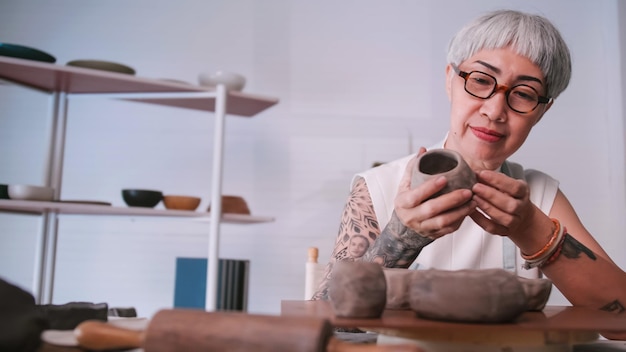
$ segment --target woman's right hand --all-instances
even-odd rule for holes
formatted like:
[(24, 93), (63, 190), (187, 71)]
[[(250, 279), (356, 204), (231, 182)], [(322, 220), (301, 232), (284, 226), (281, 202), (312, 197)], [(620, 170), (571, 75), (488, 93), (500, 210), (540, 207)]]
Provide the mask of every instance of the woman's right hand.
[(417, 156), (409, 162), (400, 183), (398, 193), (395, 199), (394, 209), (398, 217), (403, 224), (424, 237), (435, 239), (455, 231), (459, 228), (465, 217), (475, 210), (477, 204), (472, 200), (473, 192), (467, 189), (456, 190), (432, 199), (428, 199), (443, 188), (447, 182), (445, 176), (432, 178), (411, 190), (411, 177), (418, 157), (427, 151), (423, 146)]

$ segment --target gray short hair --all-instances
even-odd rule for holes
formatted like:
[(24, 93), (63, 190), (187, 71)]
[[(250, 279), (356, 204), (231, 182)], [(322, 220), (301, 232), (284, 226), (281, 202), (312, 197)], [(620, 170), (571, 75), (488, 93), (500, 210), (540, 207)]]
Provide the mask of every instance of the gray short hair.
[(571, 76), (571, 60), (569, 50), (558, 30), (550, 21), (541, 16), (510, 10), (498, 10), (482, 16), (465, 26), (454, 36), (449, 45), (447, 58), (448, 63), (458, 65), (479, 51), (485, 49), (496, 49), (511, 46), (521, 55), (526, 57), (540, 68), (545, 77), (547, 97), (556, 98), (567, 86)]

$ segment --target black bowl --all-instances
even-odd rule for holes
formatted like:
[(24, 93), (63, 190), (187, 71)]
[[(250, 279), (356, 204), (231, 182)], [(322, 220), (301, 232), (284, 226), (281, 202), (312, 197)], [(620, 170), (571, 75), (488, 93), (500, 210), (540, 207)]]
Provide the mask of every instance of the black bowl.
[(8, 185), (6, 184), (0, 184), (0, 199), (10, 199), (9, 195), (8, 194)]
[(122, 189), (122, 196), (124, 201), (128, 206), (143, 207), (153, 208), (162, 200), (163, 196), (162, 192), (153, 190), (133, 189)]
[(0, 43), (0, 56), (4, 56), (25, 59), (45, 62), (52, 63), (56, 62), (56, 58), (53, 56), (47, 53), (37, 49), (25, 46), (13, 44), (5, 43)]

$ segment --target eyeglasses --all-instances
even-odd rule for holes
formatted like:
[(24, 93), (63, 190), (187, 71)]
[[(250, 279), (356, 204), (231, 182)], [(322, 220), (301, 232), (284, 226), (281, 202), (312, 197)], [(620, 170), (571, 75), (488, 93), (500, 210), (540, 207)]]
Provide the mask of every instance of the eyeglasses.
[(536, 109), (539, 104), (544, 104), (549, 103), (552, 99), (544, 96), (540, 96), (534, 88), (525, 84), (519, 84), (509, 88), (503, 85), (498, 85), (496, 78), (489, 74), (479, 71), (463, 72), (455, 65), (452, 66), (456, 73), (466, 81), (464, 87), (466, 92), (475, 97), (482, 99), (488, 99), (494, 95), (498, 90), (503, 90), (506, 97), (507, 105), (514, 111), (520, 113), (528, 113)]

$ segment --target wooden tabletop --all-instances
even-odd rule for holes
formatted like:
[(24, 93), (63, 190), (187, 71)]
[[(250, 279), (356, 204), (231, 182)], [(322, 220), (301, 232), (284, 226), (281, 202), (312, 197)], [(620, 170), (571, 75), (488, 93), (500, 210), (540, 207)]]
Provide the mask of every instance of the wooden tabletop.
[(327, 318), (337, 327), (364, 329), (394, 336), (418, 339), (426, 338), (432, 340), (447, 341), (510, 342), (515, 340), (528, 342), (538, 340), (542, 343), (553, 342), (568, 344), (579, 343), (596, 340), (600, 331), (615, 331), (626, 326), (626, 316), (613, 314), (605, 311), (569, 306), (547, 306), (542, 312), (525, 312), (513, 322), (504, 324), (491, 324), (459, 323), (429, 320), (419, 318), (412, 310), (385, 310), (381, 318), (377, 319), (361, 319), (341, 318), (334, 315), (329, 301), (291, 301), (287, 300), (281, 302), (281, 315), (286, 316), (301, 315)]

